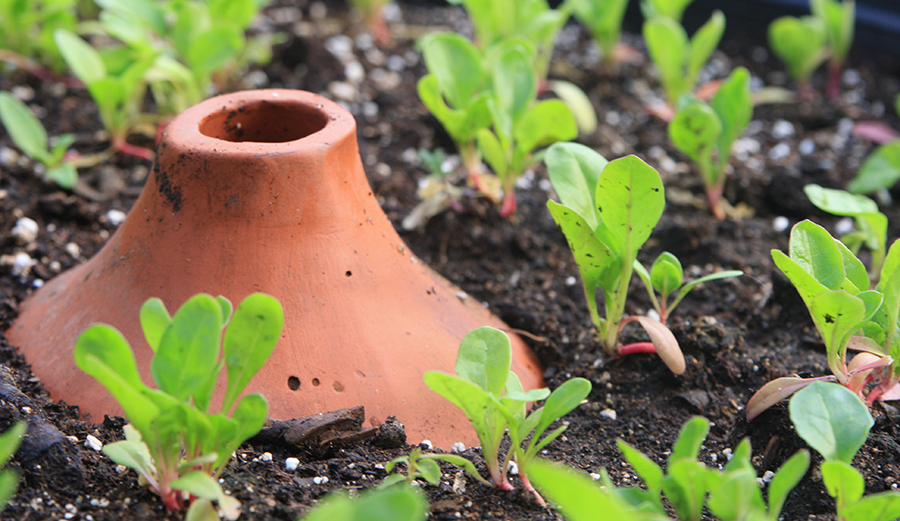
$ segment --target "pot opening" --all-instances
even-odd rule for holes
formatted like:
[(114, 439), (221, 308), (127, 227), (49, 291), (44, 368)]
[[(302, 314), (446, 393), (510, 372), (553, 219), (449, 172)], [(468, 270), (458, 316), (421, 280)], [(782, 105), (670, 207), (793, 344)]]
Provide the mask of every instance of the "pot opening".
[(199, 124), (199, 130), (203, 135), (217, 139), (233, 142), (251, 142), (280, 143), (294, 141), (308, 136), (323, 129), (327, 125), (328, 117), (322, 110), (290, 101), (260, 101), (248, 101), (236, 108), (225, 108), (208, 116)]

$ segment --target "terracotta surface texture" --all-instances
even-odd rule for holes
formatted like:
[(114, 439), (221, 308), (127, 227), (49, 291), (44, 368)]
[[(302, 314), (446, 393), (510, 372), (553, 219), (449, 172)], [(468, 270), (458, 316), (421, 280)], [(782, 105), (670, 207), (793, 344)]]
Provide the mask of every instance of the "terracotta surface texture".
[[(71, 350), (77, 336), (92, 323), (105, 322), (121, 330), (133, 347), (145, 383), (152, 384), (148, 366), (152, 355), (139, 326), (138, 309), (147, 298), (160, 296), (171, 312), (197, 292), (226, 296), (236, 305), (248, 294), (261, 291), (277, 297), (285, 308), (284, 334), (270, 359), (246, 390), (266, 395), (272, 418), (287, 419), (364, 404), (368, 423), (377, 424), (393, 414), (405, 424), (410, 444), (427, 439), (447, 449), (455, 440), (476, 445), (475, 433), (462, 413), (423, 384), (422, 374), (430, 369), (452, 372), (459, 341), (470, 330), (483, 325), (507, 328), (472, 298), (460, 299), (457, 289), (420, 262), (406, 247), (379, 206), (366, 179), (357, 148), (355, 121), (349, 113), (329, 100), (303, 91), (265, 90), (236, 93), (209, 99), (185, 111), (166, 128), (153, 171), (129, 216), (96, 256), (50, 281), (23, 304), (19, 318), (6, 333), (11, 343), (19, 347), (53, 397), (77, 405), (95, 421), (121, 410), (105, 389), (75, 366)], [(522, 340), (513, 335), (513, 367), (527, 390), (542, 385), (540, 364)]]

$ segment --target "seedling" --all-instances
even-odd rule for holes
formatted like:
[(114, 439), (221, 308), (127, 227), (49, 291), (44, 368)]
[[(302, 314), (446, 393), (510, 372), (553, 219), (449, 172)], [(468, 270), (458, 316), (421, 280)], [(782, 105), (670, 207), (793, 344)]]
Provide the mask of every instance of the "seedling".
[[(888, 189), (895, 185), (900, 178), (900, 140), (892, 129), (886, 128), (884, 133), (887, 137), (884, 141), (873, 153), (868, 156), (861, 166), (857, 176), (848, 184), (848, 190), (853, 193), (864, 194)], [(895, 101), (895, 110), (900, 115), (900, 96), (896, 96)]]
[(423, 103), (442, 125), (456, 146), (470, 181), (477, 187), (482, 188), (480, 172), (481, 154), (475, 141), (479, 130), (491, 125), (491, 116), (488, 106), (491, 84), (491, 76), (485, 65), (483, 54), (473, 43), (461, 35), (446, 32), (430, 34), (418, 41), (429, 73), (419, 81), (417, 87), (419, 97)]
[(707, 199), (710, 209), (718, 220), (723, 220), (725, 216), (721, 201), (732, 144), (743, 133), (750, 121), (753, 108), (749, 84), (751, 76), (746, 69), (738, 67), (721, 85), (708, 106), (705, 102), (687, 95), (680, 103), (677, 111), (668, 128), (669, 135), (674, 145), (691, 158), (697, 166), (703, 179)]
[[(18, 449), (27, 430), (27, 423), (22, 421), (15, 424), (0, 436), (0, 467), (4, 467), (9, 461)], [(6, 506), (9, 500), (15, 493), (18, 487), (19, 477), (18, 472), (13, 469), (3, 468), (0, 472), (0, 511)]]
[[(424, 379), (426, 385), (461, 409), (470, 420), (481, 442), (485, 460), (494, 486), (502, 490), (513, 490), (506, 475), (509, 461), (515, 461), (525, 489), (534, 493), (540, 502), (544, 501), (534, 490), (528, 478), (529, 466), (538, 452), (564, 432), (568, 426), (563, 425), (544, 435), (551, 424), (577, 407), (590, 393), (591, 383), (583, 378), (572, 378), (551, 393), (548, 389), (536, 389), (525, 392), (516, 374), (510, 370), (511, 352), (509, 337), (499, 330), (485, 326), (471, 331), (461, 342), (455, 365), (456, 375), (433, 371), (425, 372)], [(504, 457), (500, 457), (499, 450), (503, 435), (508, 428), (512, 446)], [(545, 405), (526, 415), (526, 403), (545, 399)], [(527, 438), (528, 444), (521, 447)]]
[(643, 33), (649, 54), (657, 69), (666, 94), (669, 106), (676, 107), (681, 97), (693, 91), (696, 84), (698, 75), (719, 43), (725, 27), (725, 16), (719, 11), (715, 11), (710, 19), (689, 39), (686, 32), (679, 22), (667, 16), (657, 16), (645, 21), (643, 28)]
[(526, 46), (513, 41), (500, 43), (491, 52), (490, 66), (492, 70), (492, 94), (487, 102), (492, 124), (490, 129), (478, 129), (477, 142), (485, 160), (499, 178), (503, 192), (503, 202), (500, 213), (504, 218), (516, 211), (515, 182), (530, 166), (541, 160), (542, 155), (537, 148), (572, 139), (578, 135), (576, 122), (570, 109), (560, 100), (547, 100), (537, 101), (537, 81), (531, 69), (533, 56)]
[[(269, 405), (261, 394), (248, 394), (238, 401), (238, 397), (270, 356), (281, 333), (283, 318), (282, 306), (272, 297), (259, 293), (247, 297), (232, 314), (232, 305), (226, 298), (199, 294), (190, 299), (171, 317), (160, 299), (150, 298), (140, 309), (140, 320), (148, 344), (155, 353), (149, 368), (159, 389), (149, 388), (142, 382), (129, 344), (117, 330), (105, 324), (91, 326), (77, 339), (74, 351), (76, 365), (106, 387), (119, 403), (129, 423), (124, 429), (126, 440), (106, 445), (103, 450), (113, 461), (136, 470), (170, 510), (180, 510), (191, 504), (188, 516), (215, 515), (214, 501), (226, 519), (236, 519), (240, 513), (238, 500), (224, 494), (217, 478), (239, 445), (257, 433), (265, 421)], [(227, 374), (227, 384), (219, 413), (210, 412), (217, 381), (223, 366)], [(224, 356), (220, 359), (223, 328), (224, 332)]]
[(892, 490), (863, 497), (865, 486), (863, 476), (850, 465), (855, 455), (865, 442), (874, 423), (867, 406), (852, 392), (841, 386), (823, 382), (815, 382), (794, 395), (789, 406), (791, 419), (799, 436), (824, 457), (825, 461), (821, 466), (821, 476), (827, 492), (835, 499), (838, 521), (891, 521), (900, 517), (900, 492)]
[[(683, 268), (676, 256), (668, 252), (662, 252), (653, 263), (649, 272), (639, 261), (635, 260), (634, 268), (643, 282), (661, 323), (665, 325), (669, 315), (688, 293), (699, 284), (715, 280), (744, 275), (741, 270), (729, 270), (707, 275), (687, 284), (683, 284)], [(670, 304), (669, 297), (677, 290), (675, 296)], [(659, 299), (655, 294), (659, 293)]]
[(404, 230), (412, 230), (423, 226), (434, 216), (449, 208), (462, 212), (462, 207), (459, 201), (463, 195), (463, 189), (453, 184), (450, 167), (443, 149), (439, 148), (432, 152), (424, 148), (420, 148), (418, 153), (422, 166), (430, 173), (419, 181), (416, 193), (421, 200), (400, 223)]
[[(624, 354), (655, 351), (674, 374), (682, 374), (685, 369), (684, 357), (673, 334), (661, 323), (648, 317), (636, 316), (624, 318), (624, 309), (629, 284), (638, 252), (660, 219), (665, 203), (664, 188), (658, 172), (633, 155), (610, 162), (589, 148), (572, 142), (552, 145), (545, 157), (551, 182), (561, 202), (548, 201), (547, 205), (554, 219), (563, 230), (578, 265), (591, 318), (605, 351), (610, 354)], [(640, 343), (619, 347), (618, 337), (623, 325), (634, 320), (646, 330), (653, 344)], [(599, 315), (596, 292), (603, 290), (604, 318)]]
[(649, 19), (659, 15), (668, 17), (680, 23), (684, 11), (694, 0), (641, 0), (640, 7), (645, 18)]
[[(889, 250), (881, 269), (879, 282), (874, 290), (870, 290), (870, 281), (864, 265), (843, 243), (835, 239), (823, 228), (809, 221), (802, 221), (791, 230), (789, 257), (779, 250), (772, 250), (773, 261), (797, 289), (824, 341), (831, 375), (813, 378), (787, 377), (777, 378), (757, 391), (747, 404), (747, 419), (751, 419), (773, 405), (817, 381), (838, 382), (865, 399), (870, 404), (895, 388), (900, 380), (900, 335), (898, 328), (900, 314), (900, 241), (895, 241)], [(847, 363), (847, 348), (862, 351)]]
[(365, 492), (355, 499), (351, 499), (345, 491), (335, 492), (329, 495), (303, 518), (304, 521), (382, 521), (386, 520), (399, 521), (425, 521), (428, 516), (428, 501), (424, 496), (410, 487), (399, 487), (378, 487)]
[(769, 44), (773, 52), (786, 64), (788, 72), (797, 84), (800, 95), (807, 99), (813, 98), (814, 93), (810, 83), (811, 75), (827, 57), (827, 36), (825, 23), (821, 18), (814, 16), (795, 17), (785, 16), (776, 19), (770, 25), (768, 31)]
[(77, 169), (68, 150), (75, 140), (74, 134), (66, 134), (58, 137), (52, 147), (49, 147), (49, 141), (46, 131), (40, 122), (26, 105), (6, 92), (0, 92), (0, 120), (6, 128), (8, 133), (18, 148), (28, 156), (37, 161), (44, 167), (43, 176), (45, 180), (54, 182), (64, 188), (72, 188), (77, 181)]
[(887, 246), (887, 235), (888, 221), (886, 216), (878, 210), (877, 204), (872, 200), (864, 196), (851, 194), (842, 190), (827, 189), (814, 184), (804, 186), (804, 191), (812, 203), (820, 209), (834, 215), (854, 217), (857, 230), (844, 235), (839, 239), (856, 255), (863, 244), (871, 251), (872, 259), (869, 275), (876, 281), (885, 257)]
[(390, 31), (387, 26), (383, 14), (384, 7), (390, 0), (351, 0), (350, 3), (356, 12), (358, 12), (368, 29), (369, 34), (378, 42), (383, 45), (391, 43), (391, 36)]
[(588, 28), (594, 40), (599, 46), (603, 54), (604, 61), (608, 66), (616, 63), (616, 48), (620, 39), (622, 22), (628, 2), (624, 0), (570, 0), (576, 17)]
[[(416, 448), (408, 456), (400, 456), (385, 464), (384, 471), (390, 475), (378, 486), (387, 487), (402, 482), (412, 485), (418, 479), (423, 479), (432, 486), (440, 483), (441, 470), (436, 460), (441, 460), (463, 468), (478, 481), (486, 485), (491, 485), (478, 472), (473, 463), (467, 459), (453, 454), (422, 454), (422, 448)], [(391, 474), (400, 463), (407, 466), (406, 476), (399, 472)]]
[(59, 29), (54, 34), (55, 40), (65, 60), (74, 73), (85, 85), (98, 107), (103, 124), (110, 136), (113, 149), (145, 159), (150, 159), (154, 156), (150, 150), (127, 143), (126, 138), (138, 121), (146, 88), (145, 74), (156, 60), (156, 54), (133, 57), (124, 64), (118, 63), (116, 69), (110, 68), (115, 64), (106, 62), (99, 52), (82, 39), (70, 31)]
[(769, 484), (767, 505), (758, 484), (755, 470), (750, 461), (751, 452), (749, 440), (742, 440), (723, 470), (710, 469), (698, 461), (699, 449), (709, 431), (709, 423), (705, 418), (695, 417), (685, 423), (668, 459), (665, 471), (651, 459), (623, 441), (617, 441), (624, 457), (647, 487), (615, 487), (605, 470), (601, 471), (602, 488), (588, 478), (538, 461), (534, 466), (533, 478), (538, 488), (554, 501), (570, 520), (577, 521), (596, 519), (597, 512), (604, 512), (604, 519), (621, 520), (669, 520), (662, 498), (663, 493), (680, 521), (700, 520), (705, 506), (719, 519), (726, 521), (755, 520), (777, 521), (788, 494), (800, 481), (808, 468), (809, 456), (808, 451), (799, 451), (779, 469)]
[(854, 36), (855, 14), (855, 0), (810, 0), (810, 5), (813, 15), (823, 21), (827, 37), (829, 57), (828, 76), (828, 81), (825, 94), (832, 99), (836, 99), (840, 92), (840, 83), (842, 70)]
[(0, 56), (0, 60), (12, 63), (46, 81), (54, 78), (54, 73), (61, 73), (64, 69), (65, 64), (53, 38), (53, 34), (56, 29), (74, 30), (77, 22), (76, 12), (77, 6), (76, 0), (46, 0), (41, 2), (14, 0), (0, 0)]

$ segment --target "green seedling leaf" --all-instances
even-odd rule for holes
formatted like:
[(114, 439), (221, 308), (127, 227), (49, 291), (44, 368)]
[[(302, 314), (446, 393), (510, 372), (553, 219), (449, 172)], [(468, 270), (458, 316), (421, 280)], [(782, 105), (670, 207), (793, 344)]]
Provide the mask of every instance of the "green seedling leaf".
[(85, 41), (70, 31), (59, 29), (54, 33), (54, 38), (59, 49), (67, 63), (74, 73), (83, 83), (89, 87), (96, 82), (107, 77), (107, 70), (99, 53)]
[[(865, 292), (856, 297), (844, 291), (826, 291), (813, 299), (808, 305), (812, 317), (825, 343), (830, 368), (841, 383), (845, 383), (847, 378), (845, 366), (846, 348), (850, 338), (877, 309), (881, 302), (881, 295), (876, 292)], [(859, 298), (866, 295), (867, 299)]]
[(700, 284), (716, 280), (741, 276), (744, 273), (740, 270), (726, 270), (706, 275), (683, 286), (679, 291), (678, 295), (669, 307), (670, 312), (690, 291)]
[(672, 449), (672, 453), (669, 459), (670, 463), (681, 459), (685, 459), (695, 461), (699, 453), (699, 450), (709, 431), (709, 421), (703, 417), (695, 416), (683, 425), (678, 438)]
[(739, 521), (747, 519), (751, 519), (755, 516), (762, 518), (766, 509), (762, 494), (757, 484), (755, 471), (751, 468), (743, 468), (726, 473), (719, 479), (712, 479), (715, 483), (710, 487), (707, 505), (709, 509), (719, 519), (723, 521)]
[(690, 51), (690, 42), (686, 33), (680, 24), (673, 19), (663, 16), (656, 16), (646, 21), (643, 26), (643, 34), (648, 52), (654, 64), (659, 71), (669, 104), (674, 106), (681, 97), (692, 89), (693, 85), (689, 84), (686, 75), (687, 62)]
[[(25, 421), (20, 421), (12, 425), (12, 426), (0, 436), (0, 466), (6, 465), (18, 449), (24, 435), (26, 434), (28, 425)], [(4, 504), (1, 500), (0, 504)]]
[(900, 178), (900, 140), (895, 140), (880, 146), (870, 155), (863, 162), (856, 177), (848, 185), (848, 190), (853, 193), (864, 194), (883, 189), (888, 189), (895, 185)]
[(654, 497), (658, 497), (662, 487), (662, 482), (664, 475), (663, 469), (648, 457), (621, 439), (617, 439), (617, 444), (624, 457), (643, 481), (649, 493)]
[(876, 290), (882, 293), (883, 297), (882, 305), (878, 312), (879, 323), (886, 334), (881, 347), (893, 356), (897, 355), (900, 342), (900, 333), (896, 330), (900, 319), (900, 239), (893, 243), (888, 251), (882, 266), (879, 282)]
[(851, 462), (856, 453), (865, 441), (874, 422), (866, 406), (855, 393), (843, 386), (820, 382), (815, 382), (794, 395), (789, 406), (791, 419), (800, 437), (821, 454), (828, 461)]
[(602, 51), (606, 62), (615, 63), (615, 48), (619, 41), (622, 23), (628, 3), (627, 0), (614, 0), (610, 1), (598, 0), (575, 0), (570, 2), (578, 19), (589, 28), (592, 36)]
[(426, 385), (433, 391), (439, 394), (461, 409), (472, 423), (482, 443), (492, 440), (488, 437), (494, 432), (487, 422), (495, 419), (493, 417), (488, 418), (487, 413), (492, 404), (489, 395), (478, 385), (453, 375), (433, 371), (425, 372), (423, 377)]
[(770, 46), (773, 51), (786, 65), (789, 73), (798, 83), (806, 84), (814, 71), (826, 58), (826, 27), (821, 19), (813, 16), (797, 17), (784, 16), (775, 20), (770, 24), (768, 33)]
[(460, 377), (476, 385), (487, 393), (500, 397), (506, 385), (511, 362), (511, 350), (509, 338), (505, 333), (494, 328), (483, 326), (468, 333), (461, 342), (456, 361), (455, 370)]
[(102, 451), (116, 463), (134, 469), (150, 481), (155, 473), (147, 447), (144, 443), (127, 440), (104, 445)]
[(197, 497), (210, 500), (217, 500), (223, 493), (221, 487), (216, 479), (201, 471), (191, 471), (170, 482), (172, 488), (186, 491)]
[(698, 461), (690, 459), (670, 459), (666, 475), (662, 481), (662, 490), (681, 520), (700, 521), (707, 492), (707, 475), (710, 471)]
[(661, 178), (654, 169), (635, 156), (628, 156), (610, 162), (603, 171), (598, 181), (595, 197), (595, 202), (609, 237), (615, 241), (611, 247), (620, 251), (628, 260), (624, 265), (630, 268), (637, 253), (649, 237), (660, 218), (665, 205), (665, 200)]
[(676, 21), (680, 22), (684, 11), (693, 0), (642, 0), (640, 6), (645, 18), (650, 18), (659, 15), (668, 17)]
[(664, 325), (658, 321), (645, 316), (634, 316), (630, 318), (639, 323), (647, 333), (651, 340), (658, 355), (666, 365), (674, 374), (679, 375), (684, 374), (686, 366), (683, 354), (673, 333)]
[(806, 473), (809, 467), (810, 457), (808, 451), (802, 450), (796, 453), (783, 464), (778, 470), (768, 486), (768, 500), (769, 504), (768, 511), (770, 519), (777, 520), (789, 493), (800, 481)]
[(832, 61), (843, 63), (846, 57), (853, 39), (855, 16), (855, 0), (810, 0), (810, 7), (813, 15), (822, 20), (824, 23)]
[[(222, 411), (227, 412), (255, 374), (261, 369), (273, 351), (282, 331), (284, 320), (284, 311), (277, 299), (261, 293), (257, 293), (249, 296), (243, 300), (235, 311), (225, 332), (223, 347), (228, 380)], [(220, 308), (223, 313), (226, 309)]]
[(579, 132), (586, 135), (592, 134), (596, 131), (598, 123), (596, 112), (592, 103), (585, 92), (579, 87), (573, 83), (561, 80), (552, 80), (547, 83), (548, 89), (554, 93), (569, 108), (572, 115), (575, 119)]
[(667, 300), (668, 295), (680, 287), (683, 282), (683, 268), (676, 256), (668, 252), (663, 252), (657, 258), (651, 266), (650, 275), (650, 280), (653, 288), (657, 290), (661, 295), (663, 301)]
[(150, 366), (151, 372), (160, 389), (181, 401), (185, 401), (196, 394), (208, 395), (206, 391), (210, 384), (214, 385), (215, 379), (209, 376), (217, 364), (219, 356), (219, 345), (222, 326), (221, 308), (216, 300), (209, 295), (201, 294), (193, 297), (183, 304), (174, 315), (172, 322), (160, 341), (159, 346)]
[[(525, 157), (531, 154), (536, 148), (575, 138), (578, 134), (578, 126), (570, 108), (560, 100), (542, 100), (532, 107), (523, 115), (516, 125), (514, 132), (514, 138), (516, 142), (516, 151), (519, 156)], [(523, 170), (529, 166), (531, 162), (527, 162), (516, 170)]]
[(336, 520), (353, 521), (381, 521), (385, 520), (408, 521), (423, 521), (427, 518), (428, 506), (427, 499), (410, 487), (393, 487), (383, 488), (379, 487), (363, 493), (358, 499), (350, 499), (344, 492), (332, 493), (315, 508), (304, 517), (304, 521), (332, 521)]
[(39, 160), (47, 158), (48, 137), (43, 126), (37, 118), (25, 104), (6, 92), (0, 92), (0, 119), (17, 147), (23, 151), (26, 155)]
[(458, 34), (445, 32), (431, 34), (418, 41), (428, 70), (436, 78), (439, 90), (452, 108), (461, 109), (469, 106), (475, 97), (486, 85), (487, 76), (483, 67), (481, 52), (466, 38)]
[(47, 167), (45, 175), (46, 179), (52, 181), (62, 188), (70, 189), (74, 187), (78, 179), (76, 166), (72, 163), (67, 161), (54, 166)]
[(717, 177), (722, 175), (729, 158), (734, 141), (741, 136), (751, 120), (753, 109), (752, 95), (750, 89), (750, 72), (745, 68), (738, 66), (720, 86), (716, 94), (710, 102), (711, 107), (720, 119), (722, 126), (722, 130), (717, 143), (717, 151), (719, 164)]
[(715, 183), (712, 161), (712, 154), (719, 139), (722, 134), (722, 123), (720, 118), (710, 106), (698, 100), (693, 100), (677, 111), (668, 127), (669, 136), (675, 146), (687, 155), (697, 164), (706, 186), (711, 186)]
[(574, 521), (596, 521), (598, 513), (602, 512), (605, 520), (614, 521), (624, 521), (654, 519), (660, 518), (635, 512), (626, 506), (610, 493), (602, 489), (588, 477), (577, 473), (571, 469), (536, 459), (531, 466), (529, 477), (533, 484), (561, 510), (567, 520)]
[[(843, 256), (836, 242), (824, 228), (807, 220), (795, 225), (791, 232), (790, 243), (790, 259), (825, 288), (833, 290), (839, 289), (843, 284), (845, 273), (843, 262)], [(801, 292), (801, 297), (804, 294), (800, 284), (794, 281), (792, 273), (784, 272), (788, 277)], [(806, 282), (801, 281), (803, 286), (807, 286)], [(778, 259), (774, 259), (778, 265)]]
[(608, 163), (606, 159), (588, 147), (575, 143), (556, 143), (549, 148), (545, 156), (545, 160), (548, 166), (548, 173), (553, 187), (559, 197), (561, 204), (576, 212), (588, 225), (590, 230), (596, 229), (599, 222), (599, 213), (594, 205), (594, 194), (600, 174), (604, 170)]
[(828, 493), (836, 499), (838, 513), (842, 512), (843, 508), (859, 500), (863, 495), (865, 487), (863, 476), (846, 461), (834, 460), (823, 462), (821, 467), (822, 479)]
[[(725, 27), (725, 17), (721, 11), (716, 10), (705, 24), (699, 28), (690, 41), (690, 50), (687, 62), (688, 66), (687, 73), (687, 88), (685, 92), (692, 91), (697, 81), (697, 77), (717, 47), (724, 31)], [(669, 100), (674, 104), (678, 100)]]
[(841, 518), (847, 521), (891, 521), (900, 518), (900, 493), (892, 491), (867, 496), (841, 510)]
[(140, 310), (140, 320), (143, 331), (148, 344), (155, 353), (165, 332), (171, 324), (172, 320), (162, 300), (154, 297), (146, 301), (142, 306)]

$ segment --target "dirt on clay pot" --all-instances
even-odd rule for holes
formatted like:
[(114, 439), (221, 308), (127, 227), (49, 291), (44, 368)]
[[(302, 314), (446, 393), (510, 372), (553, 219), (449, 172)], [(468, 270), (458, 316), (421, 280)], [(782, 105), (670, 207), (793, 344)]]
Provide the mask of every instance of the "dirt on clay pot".
[[(792, 430), (785, 407), (775, 407), (749, 424), (742, 410), (750, 395), (769, 379), (795, 373), (826, 374), (824, 347), (800, 298), (771, 262), (770, 249), (786, 250), (789, 225), (809, 217), (833, 231), (838, 220), (815, 210), (800, 189), (807, 183), (843, 188), (874, 145), (850, 134), (851, 121), (878, 119), (900, 129), (896, 116), (886, 110), (900, 89), (896, 65), (867, 62), (853, 55), (840, 101), (756, 107), (752, 124), (738, 145), (724, 195), (736, 209), (726, 221), (715, 221), (704, 207), (701, 181), (683, 156), (669, 145), (665, 124), (646, 114), (645, 106), (662, 92), (649, 63), (623, 63), (615, 75), (602, 70), (596, 51), (582, 28), (571, 22), (560, 35), (551, 76), (575, 82), (587, 92), (602, 121), (596, 133), (578, 139), (609, 158), (635, 153), (659, 170), (666, 185), (668, 206), (641, 259), (646, 263), (664, 249), (679, 256), (690, 278), (721, 269), (742, 269), (746, 275), (698, 287), (669, 321), (689, 362), (686, 375), (674, 377), (655, 356), (641, 355), (616, 360), (603, 356), (594, 336), (575, 265), (564, 238), (544, 206), (551, 191), (542, 165), (519, 182), (517, 215), (504, 221), (489, 202), (470, 196), (463, 200), (464, 211), (439, 214), (422, 229), (401, 234), (417, 256), (525, 335), (546, 368), (545, 379), (552, 388), (574, 375), (590, 379), (595, 387), (587, 402), (563, 419), (569, 426), (564, 436), (547, 447), (545, 456), (593, 473), (605, 467), (616, 484), (635, 484), (637, 479), (614, 445), (618, 436), (663, 463), (683, 421), (698, 413), (713, 422), (700, 459), (711, 466), (722, 462), (742, 438), (751, 437), (757, 471), (774, 470), (804, 444)], [(247, 75), (245, 88), (270, 87), (309, 90), (343, 102), (357, 118), (360, 150), (371, 186), (395, 228), (417, 203), (416, 184), (426, 174), (414, 155), (418, 147), (453, 149), (448, 137), (416, 98), (415, 84), (425, 71), (412, 39), (436, 28), (471, 32), (461, 9), (401, 3), (389, 16), (395, 44), (380, 48), (360, 33), (344, 3), (284, 2), (270, 5), (255, 29), (286, 31), (287, 41), (276, 49), (272, 63)], [(29, 434), (12, 464), (23, 473), (19, 491), (2, 514), (2, 519), (176, 519), (132, 471), (119, 468), (85, 441), (89, 435), (106, 444), (122, 438), (122, 418), (79, 419), (77, 408), (52, 401), (17, 349), (0, 336), (0, 430), (23, 418), (30, 422)], [(0, 329), (5, 331), (16, 316), (19, 303), (43, 281), (95, 254), (133, 203), (152, 164), (125, 157), (80, 173), (86, 186), (68, 194), (40, 182), (28, 161), (16, 162), (6, 150), (0, 170), (0, 254), (27, 253), (36, 263), (28, 270), (0, 269)], [(240, 449), (223, 475), (223, 487), (242, 502), (245, 519), (296, 519), (331, 489), (372, 487), (385, 476), (382, 464), (412, 448), (383, 431), (370, 439), (297, 446), (271, 435), (259, 436)], [(504, 492), (480, 485), (448, 465), (441, 486), (422, 486), (431, 503), (431, 519), (560, 519), (522, 491)], [(39, 81), (17, 70), (0, 77), (0, 88), (31, 92), (51, 136), (75, 131), (82, 151), (103, 147), (96, 111), (85, 92)], [(872, 410), (877, 424), (854, 464), (865, 476), (867, 494), (900, 486), (900, 449), (895, 408), (879, 404)], [(760, 84), (788, 86), (782, 66), (757, 44), (729, 41), (725, 40), (704, 73), (708, 79), (725, 76), (735, 65), (747, 66)], [(830, 519), (835, 508), (812, 470), (788, 499), (783, 519)], [(650, 301), (634, 280), (627, 313), (646, 313)], [(12, 232), (20, 217), (30, 217), (40, 225), (36, 238)], [(890, 219), (889, 240), (900, 236), (900, 210), (893, 204), (883, 209)], [(479, 447), (463, 452), (484, 470)], [(639, 37), (625, 35), (625, 41), (643, 52)], [(288, 457), (299, 458), (297, 470), (284, 469)], [(13, 146), (4, 133), (0, 148)]]

